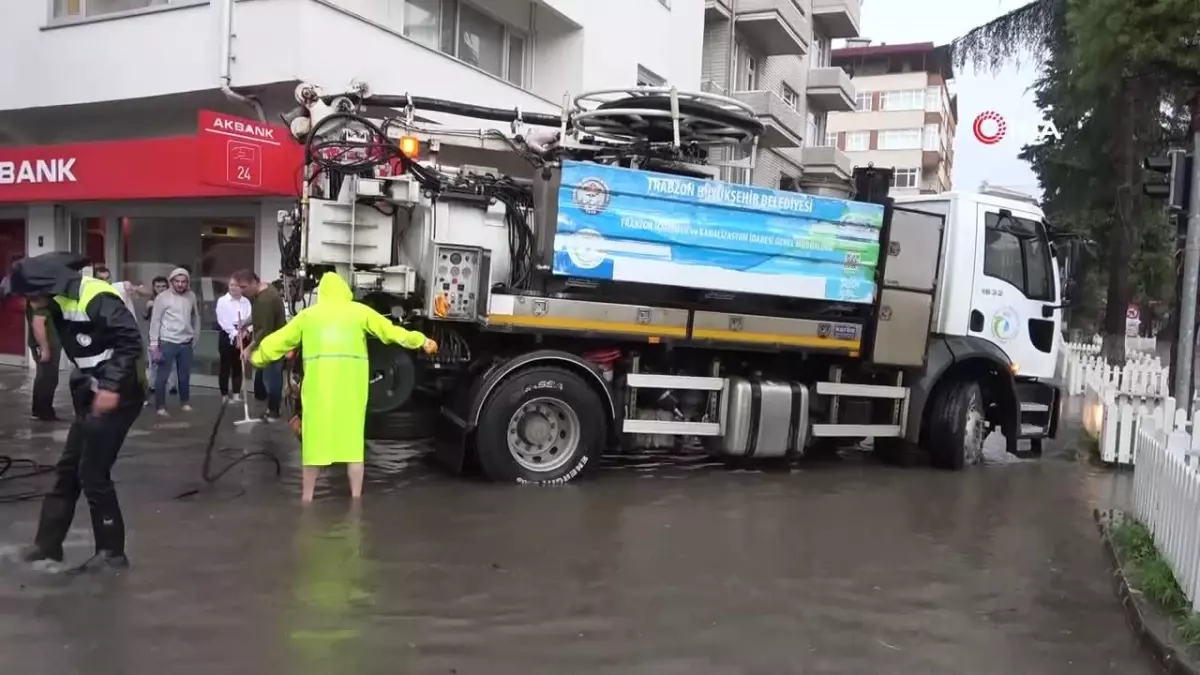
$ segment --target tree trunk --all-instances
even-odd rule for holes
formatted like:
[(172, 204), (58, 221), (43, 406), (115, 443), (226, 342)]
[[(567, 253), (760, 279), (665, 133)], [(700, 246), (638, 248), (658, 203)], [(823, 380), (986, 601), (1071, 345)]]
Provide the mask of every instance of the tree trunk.
[(1134, 195), (1140, 164), (1137, 158), (1137, 130), (1135, 122), (1138, 111), (1135, 92), (1137, 88), (1133, 80), (1126, 78), (1121, 81), (1118, 100), (1123, 102), (1120, 126), (1118, 158), (1121, 182), (1114, 200), (1115, 217), (1109, 252), (1109, 275), (1102, 349), (1101, 354), (1110, 365), (1120, 366), (1125, 364), (1126, 311), (1131, 298), (1130, 273), (1129, 261), (1133, 259)]

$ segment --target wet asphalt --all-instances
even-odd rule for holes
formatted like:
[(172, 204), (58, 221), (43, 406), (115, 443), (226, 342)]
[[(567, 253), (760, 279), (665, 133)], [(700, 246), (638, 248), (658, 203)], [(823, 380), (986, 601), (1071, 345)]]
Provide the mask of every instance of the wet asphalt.
[[(1051, 675), (1159, 672), (1136, 647), (1113, 593), (1091, 511), (1122, 504), (1129, 478), (1090, 467), (1063, 443), (1039, 461), (1017, 461), (992, 452), (988, 464), (960, 474), (882, 467), (861, 456), (801, 465), (790, 473), (734, 471), (712, 462), (652, 454), (608, 464), (594, 480), (551, 489), (496, 486), (446, 477), (420, 461), (421, 443), (373, 444), (368, 454), (368, 490), (360, 509), (349, 506), (341, 474), (326, 479), (313, 508), (299, 507), (298, 447), (281, 425), (221, 425), (217, 468), (249, 449), (266, 449), (284, 458), (281, 480), (268, 462), (252, 458), (214, 486), (182, 500), (175, 496), (199, 487), (203, 447), (218, 407), (212, 391), (196, 394), (196, 411), (162, 420), (147, 412), (132, 432), (115, 474), (130, 530), (130, 573), (70, 576), (0, 560), (0, 671), (25, 675), (223, 675), (434, 674), (487, 675), (650, 674)], [(29, 380), (22, 371), (0, 371), (0, 453), (53, 462), (67, 430), (27, 422)], [(33, 537), (38, 502), (0, 503), (0, 559)], [(68, 563), (86, 560), (92, 543), (82, 512), (67, 543)], [(0, 496), (49, 486), (45, 478), (0, 482)]]

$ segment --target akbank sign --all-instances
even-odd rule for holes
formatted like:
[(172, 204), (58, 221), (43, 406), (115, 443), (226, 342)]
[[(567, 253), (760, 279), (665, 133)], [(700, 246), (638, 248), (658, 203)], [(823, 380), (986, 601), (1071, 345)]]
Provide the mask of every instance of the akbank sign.
[(1014, 125), (998, 112), (989, 110), (981, 113), (976, 117), (972, 125), (972, 133), (977, 141), (985, 145), (996, 145), (1010, 136), (1021, 145), (1033, 145), (1060, 140), (1062, 136), (1052, 120), (1045, 120), (1035, 123), (1021, 123)]

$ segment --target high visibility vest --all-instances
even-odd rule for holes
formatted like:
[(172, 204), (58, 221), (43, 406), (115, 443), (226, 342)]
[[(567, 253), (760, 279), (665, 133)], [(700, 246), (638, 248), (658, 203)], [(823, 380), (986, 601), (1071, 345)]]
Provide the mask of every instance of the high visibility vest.
[(113, 349), (98, 337), (96, 327), (87, 314), (87, 308), (91, 302), (102, 294), (109, 293), (120, 299), (119, 293), (107, 282), (84, 276), (80, 282), (78, 300), (64, 296), (57, 295), (53, 298), (61, 312), (60, 337), (63, 351), (79, 369), (86, 371), (94, 369), (112, 357)]

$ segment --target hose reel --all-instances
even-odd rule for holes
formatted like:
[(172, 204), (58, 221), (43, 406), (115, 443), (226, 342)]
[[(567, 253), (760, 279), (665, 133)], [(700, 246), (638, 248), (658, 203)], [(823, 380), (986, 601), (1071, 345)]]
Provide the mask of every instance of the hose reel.
[(619, 144), (662, 144), (707, 146), (749, 143), (763, 133), (765, 127), (750, 106), (733, 98), (704, 92), (684, 92), (664, 87), (637, 87), (594, 91), (581, 94), (574, 99), (575, 108), (570, 115), (571, 128), (579, 136), (590, 136), (602, 141)]

